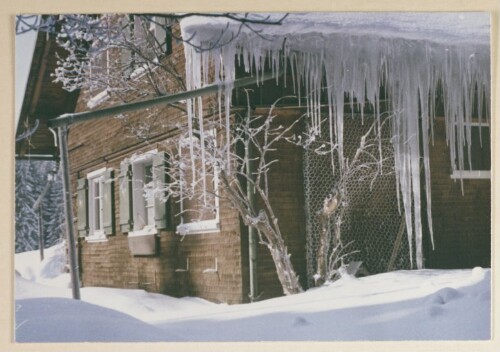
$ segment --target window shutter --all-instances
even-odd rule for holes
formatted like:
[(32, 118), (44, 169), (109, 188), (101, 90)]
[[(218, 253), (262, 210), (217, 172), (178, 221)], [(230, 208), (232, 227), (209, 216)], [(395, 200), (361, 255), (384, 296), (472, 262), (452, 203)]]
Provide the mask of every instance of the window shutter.
[[(121, 47), (120, 50), (120, 57), (121, 67), (123, 67), (124, 75), (128, 76), (132, 73), (134, 68), (133, 58), (132, 52), (126, 47)], [(126, 41), (129, 42), (133, 41), (133, 30), (134, 32), (133, 16), (131, 21), (129, 16), (124, 16), (122, 19), (122, 30)], [(129, 15), (132, 16), (134, 15)]]
[(131, 177), (132, 175), (131, 164), (127, 162), (122, 162), (120, 168), (119, 184), (120, 202), (120, 229), (122, 233), (127, 233), (132, 230), (133, 226), (132, 209), (132, 186)]
[(114, 173), (113, 169), (107, 169), (104, 173), (103, 188), (103, 219), (104, 233), (107, 235), (113, 235), (114, 233), (114, 183), (113, 181)]
[(88, 183), (86, 178), (82, 178), (77, 180), (77, 228), (79, 237), (85, 237), (88, 233), (89, 229), (88, 220)]
[[(164, 198), (165, 192), (155, 192), (154, 204), (155, 214), (155, 223), (157, 229), (163, 229), (167, 228), (169, 215), (168, 210), (168, 202), (165, 202), (163, 198)], [(167, 156), (165, 152), (159, 152), (154, 155), (153, 160), (153, 176), (154, 182), (156, 187), (161, 187), (168, 182), (168, 176), (166, 172), (167, 160)]]
[(158, 42), (160, 45), (161, 49), (161, 53), (164, 54), (167, 52), (167, 37), (166, 32), (164, 27), (165, 23), (165, 18), (160, 16), (155, 16), (153, 20), (155, 23), (154, 22), (155, 30), (154, 28), (155, 33), (155, 37)]

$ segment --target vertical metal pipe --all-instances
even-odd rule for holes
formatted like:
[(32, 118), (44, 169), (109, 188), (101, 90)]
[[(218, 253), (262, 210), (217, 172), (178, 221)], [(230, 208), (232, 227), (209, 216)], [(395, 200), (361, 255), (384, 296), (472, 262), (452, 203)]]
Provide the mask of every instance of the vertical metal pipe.
[(76, 248), (75, 233), (73, 221), (72, 202), (70, 186), (69, 165), (69, 160), (67, 142), (67, 134), (68, 126), (65, 125), (58, 128), (60, 152), (61, 164), (63, 173), (63, 184), (66, 225), (67, 238), (69, 249), (70, 269), (71, 279), (73, 298), (79, 300), (80, 298), (80, 284), (78, 270), (78, 266)]
[(42, 208), (43, 208), (41, 203), (38, 208), (38, 217), (39, 237), (39, 242), (40, 260), (43, 261), (44, 259), (44, 244), (43, 225), (43, 220), (42, 215), (43, 213)]
[[(257, 245), (256, 230), (253, 226), (248, 226), (249, 246), (249, 260), (250, 292), (249, 297), (252, 302), (256, 300), (258, 296), (257, 267)], [(255, 210), (255, 196), (253, 184), (248, 181), (252, 179), (253, 165), (253, 147), (250, 145), (251, 141), (247, 140), (245, 144), (246, 167), (247, 185), (246, 190), (247, 196), (251, 209)], [(247, 112), (247, 123), (250, 124), (251, 114), (250, 101)], [(247, 91), (247, 98), (249, 101), (248, 95)]]

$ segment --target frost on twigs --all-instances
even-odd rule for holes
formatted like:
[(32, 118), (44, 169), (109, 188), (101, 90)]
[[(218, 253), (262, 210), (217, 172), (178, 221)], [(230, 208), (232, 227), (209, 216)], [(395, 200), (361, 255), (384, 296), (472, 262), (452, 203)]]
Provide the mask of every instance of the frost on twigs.
[[(273, 156), (279, 142), (290, 136), (298, 121), (294, 121), (288, 126), (276, 125), (272, 109), (267, 116), (237, 115), (231, 120), (230, 129), (225, 129), (225, 123), (216, 116), (204, 117), (202, 126), (194, 119), (191, 131), (187, 125), (181, 129), (182, 133), (177, 142), (169, 151), (169, 165), (168, 169), (169, 179), (166, 189), (168, 195), (191, 207), (181, 207), (180, 217), (187, 213), (202, 220), (204, 215), (216, 210), (223, 201), (237, 210), (246, 225), (256, 229), (261, 243), (268, 248), (274, 262), (279, 280), (286, 295), (303, 291), (294, 269), (269, 196), (268, 178), (269, 172), (277, 160)], [(180, 235), (187, 232), (186, 225), (182, 224), (176, 228)]]

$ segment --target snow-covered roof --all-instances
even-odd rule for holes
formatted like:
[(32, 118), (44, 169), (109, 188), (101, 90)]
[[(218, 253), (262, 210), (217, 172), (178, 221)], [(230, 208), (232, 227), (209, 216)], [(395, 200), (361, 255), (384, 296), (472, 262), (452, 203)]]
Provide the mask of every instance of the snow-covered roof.
[[(368, 13), (350, 12), (315, 12), (311, 13), (291, 13), (286, 17), (281, 25), (265, 25), (251, 24), (251, 28), (261, 30), (263, 36), (293, 36), (314, 35), (315, 37), (323, 35), (340, 34), (377, 36), (387, 38), (397, 38), (449, 43), (453, 42), (483, 44), (489, 44), (490, 24), (490, 15), (486, 12), (457, 12), (451, 13), (429, 12), (372, 12)], [(184, 31), (197, 34), (198, 40), (203, 41), (213, 37), (224, 31), (239, 28), (240, 22), (231, 20), (227, 18), (217, 18), (201, 16), (194, 16), (183, 19), (181, 23)], [(285, 14), (275, 13), (271, 14), (251, 14), (249, 18), (255, 20), (267, 20), (271, 21), (281, 19)], [(242, 32), (250, 32), (249, 27), (241, 27)]]

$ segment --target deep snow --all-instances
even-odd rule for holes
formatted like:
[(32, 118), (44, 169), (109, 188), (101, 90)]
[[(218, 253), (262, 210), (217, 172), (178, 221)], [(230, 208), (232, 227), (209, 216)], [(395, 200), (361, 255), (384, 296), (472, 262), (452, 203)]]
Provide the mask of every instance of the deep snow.
[(18, 254), (15, 259), (16, 271), (16, 338), (18, 342), (141, 341), (276, 341), (291, 340), (306, 341), (365, 340), (484, 340), (490, 338), (491, 303), (490, 270), (481, 268), (469, 270), (430, 270), (400, 271), (360, 278), (347, 277), (321, 288), (311, 289), (302, 294), (277, 298), (250, 304), (235, 305), (217, 304), (193, 297), (175, 298), (140, 290), (86, 287), (81, 290), (82, 302), (70, 300), (69, 274), (60, 274), (65, 266), (52, 263), (63, 263), (64, 249), (62, 244), (46, 251), (46, 260), (40, 264), (37, 251)]

